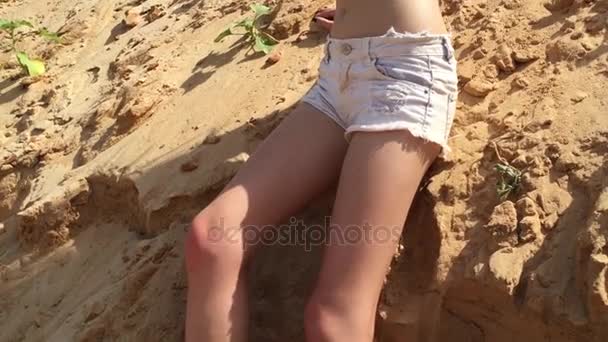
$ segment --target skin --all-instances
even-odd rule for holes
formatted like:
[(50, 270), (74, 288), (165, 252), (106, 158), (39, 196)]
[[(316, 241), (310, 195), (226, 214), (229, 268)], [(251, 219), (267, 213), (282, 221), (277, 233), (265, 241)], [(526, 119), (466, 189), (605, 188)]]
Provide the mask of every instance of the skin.
[(345, 39), (349, 38), (379, 36), (384, 34), (392, 26), (399, 32), (415, 32), (428, 31), (432, 33), (448, 33), (443, 21), (438, 0), (387, 0), (381, 1), (359, 0), (337, 0), (335, 9), (325, 9), (317, 12), (315, 19), (330, 32), (332, 37)]
[[(301, 104), (266, 139), (218, 197), (194, 219), (185, 243), (188, 280), (186, 342), (243, 342), (247, 340), (247, 295), (245, 289), (247, 262), (256, 247), (246, 243), (242, 227), (259, 227), (280, 224), (338, 181), (338, 188), (330, 224), (339, 232), (354, 226), (364, 230), (388, 229), (393, 233), (390, 239), (359, 239), (350, 243), (330, 242), (327, 246), (318, 280), (306, 309), (304, 326), (307, 342), (340, 341), (369, 342), (373, 340), (375, 311), (385, 275), (395, 249), (410, 206), (423, 176), (440, 151), (439, 147), (421, 140), (404, 131), (354, 133), (350, 145), (345, 141), (342, 128), (308, 104)], [(339, 0), (335, 11), (330, 9), (316, 13), (317, 22), (331, 30), (332, 37), (347, 38), (382, 35), (392, 26), (398, 31), (444, 33), (445, 29), (436, 0)], [(223, 226), (224, 236), (217, 238), (218, 226)]]

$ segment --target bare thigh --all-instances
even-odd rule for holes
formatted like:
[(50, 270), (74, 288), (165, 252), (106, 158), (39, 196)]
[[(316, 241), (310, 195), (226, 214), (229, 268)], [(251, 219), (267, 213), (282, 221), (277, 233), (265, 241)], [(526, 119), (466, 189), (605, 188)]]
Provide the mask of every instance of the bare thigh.
[(216, 199), (200, 213), (195, 218), (186, 240), (186, 264), (188, 272), (188, 295), (186, 329), (186, 340), (191, 341), (246, 341), (247, 305), (243, 267), (250, 245), (243, 235), (244, 227), (258, 229), (278, 223), (304, 206), (314, 197), (329, 187), (338, 177), (347, 146), (343, 136), (343, 130), (327, 117), (309, 105), (301, 104), (285, 119), (258, 148)]
[(229, 218), (228, 224), (237, 224), (251, 226), (258, 226), (275, 224), (301, 209), (313, 198), (323, 192), (336, 182), (347, 147), (343, 129), (325, 115), (304, 102), (296, 108), (269, 136), (257, 149), (217, 198), (206, 210), (217, 210)]
[(422, 177), (439, 152), (439, 147), (414, 137), (406, 131), (389, 131), (389, 132), (355, 133), (344, 161), (332, 216), (331, 229), (332, 238), (325, 252), (321, 273), (312, 299), (332, 317), (339, 317), (334, 324), (338, 330), (341, 324), (348, 325), (342, 330), (353, 336), (344, 336), (344, 340), (355, 341), (371, 341), (376, 307), (387, 269), (395, 252), (407, 214)]

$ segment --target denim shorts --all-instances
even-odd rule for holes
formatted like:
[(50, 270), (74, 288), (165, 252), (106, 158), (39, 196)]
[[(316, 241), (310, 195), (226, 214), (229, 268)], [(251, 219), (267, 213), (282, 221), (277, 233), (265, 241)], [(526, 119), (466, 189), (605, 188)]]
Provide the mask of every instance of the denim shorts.
[(319, 68), (319, 78), (317, 82), (305, 96), (302, 101), (308, 103), (327, 115), (345, 130), (345, 138), (349, 141), (353, 132), (372, 131), (407, 130), (414, 136), (441, 146), (443, 157), (449, 152), (448, 139), (455, 113), (457, 96), (457, 79), (456, 62), (450, 36), (446, 34), (441, 35), (425, 33), (399, 33), (391, 28), (384, 36), (347, 39), (329, 39), (325, 46), (325, 55)]

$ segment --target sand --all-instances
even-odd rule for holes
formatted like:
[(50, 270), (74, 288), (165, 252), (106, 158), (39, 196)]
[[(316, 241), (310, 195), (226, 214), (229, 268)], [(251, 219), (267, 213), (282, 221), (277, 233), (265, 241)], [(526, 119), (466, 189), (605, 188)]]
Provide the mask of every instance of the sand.
[[(325, 37), (308, 23), (313, 12), (330, 1), (284, 1), (270, 29), (281, 41), (276, 65), (235, 45), (232, 37), (216, 44), (212, 40), (230, 23), (247, 15), (249, 1), (147, 0), (124, 1), (0, 0), (0, 18), (23, 19), (62, 33), (63, 44), (48, 44), (32, 38), (21, 43), (22, 48), (47, 60), (48, 74), (35, 79), (25, 77), (9, 52), (0, 53), (0, 341), (180, 341), (183, 337), (186, 289), (182, 245), (191, 217), (208, 203), (262, 141), (314, 83)], [(378, 309), (378, 341), (583, 341), (608, 341), (608, 87), (608, 1), (446, 0), (441, 4), (457, 48), (460, 88), (458, 110), (450, 140), (454, 152), (448, 160), (435, 162), (425, 181), (407, 223), (402, 248), (395, 256)], [(302, 341), (302, 311), (318, 268), (320, 248), (308, 252), (304, 246), (272, 246), (261, 249), (251, 268), (251, 341)], [(520, 188), (503, 201), (496, 195), (497, 163), (508, 163), (522, 171)], [(297, 216), (309, 223), (321, 222), (328, 213), (331, 193)]]

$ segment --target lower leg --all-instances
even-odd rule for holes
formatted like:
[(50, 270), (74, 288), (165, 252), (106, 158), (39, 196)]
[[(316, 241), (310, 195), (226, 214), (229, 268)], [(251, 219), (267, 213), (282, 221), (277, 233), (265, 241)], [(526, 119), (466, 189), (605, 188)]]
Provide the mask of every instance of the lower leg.
[[(237, 228), (241, 225), (237, 220), (214, 212), (208, 208), (196, 217), (192, 224), (186, 244), (186, 264), (188, 276), (188, 284), (186, 330), (186, 341), (190, 342), (201, 341), (245, 341), (247, 309), (247, 303), (245, 289), (245, 277), (242, 277), (243, 270), (244, 254), (241, 240), (226, 240), (222, 237), (216, 238), (218, 229), (221, 225), (234, 223)], [(231, 222), (225, 222), (227, 217)]]

